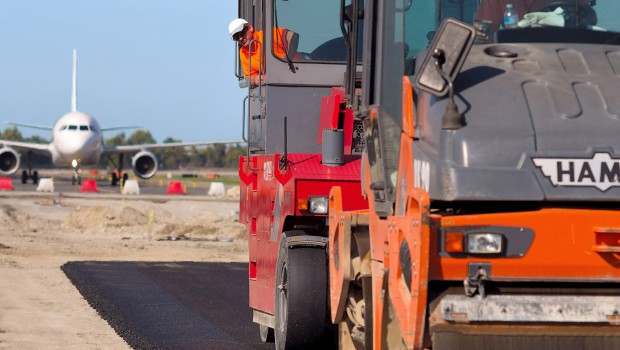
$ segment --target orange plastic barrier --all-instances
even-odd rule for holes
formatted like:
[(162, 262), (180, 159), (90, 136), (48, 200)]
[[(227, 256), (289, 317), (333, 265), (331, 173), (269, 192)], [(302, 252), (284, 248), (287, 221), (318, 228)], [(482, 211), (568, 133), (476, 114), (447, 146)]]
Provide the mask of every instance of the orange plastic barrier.
[(0, 190), (4, 190), (11, 191), (13, 190), (12, 182), (10, 178), (6, 177), (1, 177), (0, 180)]
[(97, 183), (96, 185), (96, 180), (92, 179), (84, 179), (82, 183), (82, 186), (80, 190), (82, 192), (98, 192)]
[(185, 193), (181, 182), (170, 182), (168, 188), (166, 192), (167, 195), (173, 194), (177, 194), (184, 195)]

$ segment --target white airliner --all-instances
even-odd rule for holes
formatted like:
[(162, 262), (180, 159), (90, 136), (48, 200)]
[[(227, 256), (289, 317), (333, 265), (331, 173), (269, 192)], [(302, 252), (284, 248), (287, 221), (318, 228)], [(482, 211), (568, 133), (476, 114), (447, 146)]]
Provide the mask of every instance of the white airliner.
[[(7, 123), (12, 125), (52, 131), (52, 141), (48, 144), (43, 144), (5, 140), (0, 139), (0, 174), (7, 175), (15, 173), (20, 165), (20, 155), (17, 150), (26, 151), (28, 156), (28, 169), (22, 171), (22, 183), (26, 183), (31, 178), (36, 185), (38, 181), (38, 172), (31, 169), (30, 158), (31, 152), (51, 154), (53, 164), (57, 166), (72, 166), (74, 170), (73, 183), (80, 182), (80, 172), (82, 166), (97, 165), (102, 156), (119, 155), (117, 172), (122, 175), (123, 153), (137, 152), (132, 158), (132, 167), (135, 175), (143, 179), (151, 178), (157, 172), (157, 159), (148, 149), (209, 145), (222, 143), (227, 144), (236, 144), (243, 143), (243, 141), (223, 141), (189, 142), (116, 146), (105, 146), (103, 140), (103, 131), (136, 128), (132, 127), (101, 128), (96, 119), (91, 115), (77, 111), (77, 66), (76, 49), (73, 53), (73, 69), (71, 111), (59, 118), (53, 127), (47, 127), (16, 123)], [(116, 172), (112, 176), (112, 185), (116, 185), (120, 179)], [(123, 181), (127, 178), (127, 174), (123, 174)]]

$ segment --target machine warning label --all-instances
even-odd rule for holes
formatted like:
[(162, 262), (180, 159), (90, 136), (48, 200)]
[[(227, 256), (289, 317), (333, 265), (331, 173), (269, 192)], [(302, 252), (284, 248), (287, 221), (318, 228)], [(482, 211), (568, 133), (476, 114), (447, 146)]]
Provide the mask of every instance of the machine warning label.
[(590, 158), (532, 158), (533, 162), (551, 182), (555, 187), (560, 186), (594, 187), (605, 193), (609, 188), (620, 186), (620, 159), (612, 158), (609, 153), (596, 153)]
[(263, 165), (263, 177), (264, 181), (271, 181), (273, 178), (273, 162), (271, 161), (265, 161)]

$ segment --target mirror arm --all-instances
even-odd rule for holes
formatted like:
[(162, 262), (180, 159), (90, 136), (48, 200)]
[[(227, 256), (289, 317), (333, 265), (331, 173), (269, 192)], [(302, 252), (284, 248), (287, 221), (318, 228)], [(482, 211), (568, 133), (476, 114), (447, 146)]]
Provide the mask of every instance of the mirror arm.
[(447, 130), (456, 130), (465, 126), (463, 119), (454, 100), (454, 93), (453, 82), (449, 75), (444, 72), (442, 68), (443, 62), (445, 62), (445, 52), (440, 49), (435, 49), (433, 52), (433, 56), (435, 60), (434, 64), (438, 72), (441, 76), (448, 84), (448, 100), (445, 111), (442, 117), (442, 129)]

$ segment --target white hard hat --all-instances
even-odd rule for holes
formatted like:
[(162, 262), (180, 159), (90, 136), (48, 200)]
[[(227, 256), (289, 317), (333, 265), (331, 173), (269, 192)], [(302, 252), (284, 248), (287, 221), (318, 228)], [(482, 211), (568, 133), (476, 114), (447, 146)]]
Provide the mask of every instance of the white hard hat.
[(241, 18), (238, 18), (231, 21), (228, 27), (231, 38), (237, 33), (242, 31), (243, 30), (245, 25), (249, 23), (245, 20)]

